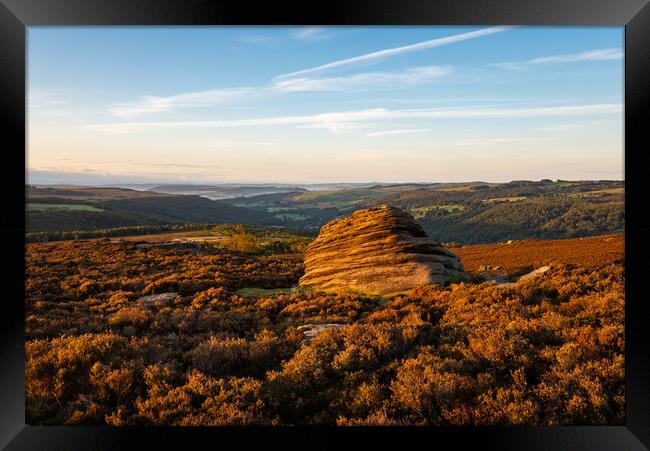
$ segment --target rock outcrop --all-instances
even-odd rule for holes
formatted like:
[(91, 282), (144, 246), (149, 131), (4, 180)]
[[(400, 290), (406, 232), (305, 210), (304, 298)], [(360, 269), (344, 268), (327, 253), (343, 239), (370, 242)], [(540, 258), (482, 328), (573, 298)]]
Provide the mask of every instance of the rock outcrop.
[(406, 292), (419, 285), (432, 283), (443, 284), (450, 281), (464, 279), (466, 275), (459, 257), (436, 241), (427, 237), (426, 233), (410, 214), (388, 205), (357, 211), (347, 217), (335, 220), (323, 226), (318, 237), (308, 247), (305, 253), (305, 274), (300, 280), (301, 285), (327, 292), (390, 296)]
[(332, 329), (340, 328), (346, 326), (346, 324), (338, 323), (329, 323), (325, 324), (309, 324), (303, 325), (298, 327), (297, 330), (303, 333), (307, 340), (314, 338), (318, 336), (323, 332), (327, 330)]

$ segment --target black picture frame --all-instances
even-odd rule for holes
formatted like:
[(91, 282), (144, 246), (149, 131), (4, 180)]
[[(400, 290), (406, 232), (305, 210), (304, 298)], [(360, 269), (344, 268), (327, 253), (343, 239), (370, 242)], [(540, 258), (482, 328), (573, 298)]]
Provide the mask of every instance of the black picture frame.
[[(643, 261), (649, 250), (650, 221), (643, 212), (650, 190), (643, 157), (648, 151), (645, 120), (650, 106), (650, 7), (647, 0), (399, 0), (368, 0), (291, 3), (200, 0), (0, 0), (0, 126), (5, 159), (9, 156), (10, 163), (2, 173), (4, 209), (0, 222), (5, 268), (2, 273), (4, 292), (0, 322), (0, 446), (13, 450), (78, 449), (89, 450), (134, 448), (161, 449), (186, 449), (190, 441), (201, 439), (211, 448), (240, 449), (269, 449), (337, 448), (350, 446), (353, 439), (363, 439), (363, 448), (413, 446), (437, 447), (444, 443), (453, 443), (454, 448), (550, 450), (638, 450), (650, 447), (650, 330), (645, 323), (643, 285), (647, 266)], [(24, 249), (26, 108), (26, 27), (40, 25), (233, 25), (539, 25), (572, 25), (625, 26), (625, 177), (626, 355), (626, 426), (578, 427), (547, 427), (337, 428), (241, 428), (221, 427), (177, 428), (39, 427), (25, 426), (24, 339)]]

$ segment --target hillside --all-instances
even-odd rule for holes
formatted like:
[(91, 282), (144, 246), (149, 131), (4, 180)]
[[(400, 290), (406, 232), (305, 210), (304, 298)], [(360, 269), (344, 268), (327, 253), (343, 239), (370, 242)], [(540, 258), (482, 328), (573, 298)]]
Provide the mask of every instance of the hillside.
[[(624, 182), (616, 181), (518, 181), (507, 183), (399, 184), (391, 185), (347, 186), (319, 191), (296, 190), (216, 200), (206, 198), (217, 194), (207, 191), (215, 188), (197, 186), (161, 187), (167, 190), (176, 189), (189, 194), (169, 194), (118, 188), (92, 187), (27, 187), (27, 232), (51, 232), (49, 238), (54, 239), (57, 234), (52, 232), (109, 229), (131, 226), (163, 226), (173, 224), (202, 224), (233, 223), (287, 227), (317, 232), (323, 224), (357, 210), (385, 204), (410, 212), (431, 237), (443, 242), (466, 244), (475, 244), (532, 238), (553, 239), (600, 235), (622, 231), (625, 223), (624, 200)], [(249, 193), (277, 187), (256, 185), (223, 189)]]
[(408, 211), (415, 216), (430, 236), (444, 242), (456, 242), (464, 244), (488, 243), (513, 239), (542, 238), (547, 239), (589, 236), (622, 231), (624, 226), (624, 181), (556, 181), (544, 180), (539, 182), (527, 181), (516, 181), (508, 183), (489, 183), (475, 182), (463, 184), (397, 185), (378, 185), (366, 188), (300, 193), (288, 193), (224, 200), (233, 205), (271, 214), (284, 223), (316, 230), (326, 222), (348, 214), (355, 210), (386, 204)]
[(27, 204), (26, 232), (40, 232), (107, 229), (128, 226), (149, 226), (169, 224), (204, 223), (230, 223), (263, 224), (273, 223), (272, 217), (265, 213), (253, 211), (195, 195), (174, 195), (145, 191), (139, 191), (117, 188), (69, 187), (29, 187), (26, 192)]

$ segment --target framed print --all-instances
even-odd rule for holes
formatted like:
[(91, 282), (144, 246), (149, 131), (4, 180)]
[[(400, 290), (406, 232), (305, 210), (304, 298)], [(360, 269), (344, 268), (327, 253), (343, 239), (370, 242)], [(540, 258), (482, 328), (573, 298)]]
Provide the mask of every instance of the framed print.
[(150, 447), (175, 449), (203, 440), (225, 448), (334, 448), (362, 440), (366, 446), (393, 448), (407, 441), (496, 449), (646, 449), (650, 446), (649, 367), (642, 286), (649, 222), (642, 207), (649, 190), (643, 172), (645, 115), (648, 105), (650, 7), (645, 0), (584, 2), (341, 2), (300, 6), (193, 1), (135, 2), (1, 0), (1, 111), (7, 161), (4, 177), (7, 211), (2, 220), (6, 254), (2, 352), (2, 445), (9, 449), (112, 449)]

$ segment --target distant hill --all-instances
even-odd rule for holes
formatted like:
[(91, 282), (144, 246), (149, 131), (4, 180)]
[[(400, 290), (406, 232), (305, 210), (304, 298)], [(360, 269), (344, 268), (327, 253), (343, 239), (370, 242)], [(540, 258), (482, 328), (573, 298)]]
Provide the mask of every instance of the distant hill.
[(258, 225), (268, 225), (274, 222), (272, 215), (234, 206), (195, 195), (173, 195), (117, 188), (71, 187), (28, 187), (26, 192), (27, 200), (27, 211), (26, 226), (27, 232), (83, 230), (91, 230), (129, 226), (195, 223), (240, 223)]
[[(444, 242), (475, 244), (530, 238), (554, 239), (597, 235), (623, 231), (625, 221), (623, 181), (553, 181), (546, 179), (541, 181), (518, 180), (507, 183), (471, 182), (466, 183), (346, 184), (326, 185), (327, 189), (311, 190), (295, 187), (285, 192), (273, 192), (250, 196), (246, 195), (220, 200), (210, 200), (204, 191), (198, 194), (195, 190), (210, 189), (215, 187), (191, 185), (160, 186), (159, 189), (183, 191), (184, 195), (118, 188), (71, 186), (27, 186), (27, 232), (91, 230), (129, 226), (154, 226), (170, 224), (205, 223), (235, 223), (298, 228), (315, 232), (324, 224), (336, 218), (348, 215), (356, 210), (387, 204), (411, 213), (431, 237)], [(251, 193), (269, 188), (279, 189), (277, 185), (236, 186), (237, 193)]]
[(231, 204), (273, 214), (278, 219), (286, 220), (293, 218), (295, 226), (316, 229), (333, 218), (347, 215), (355, 210), (386, 204), (408, 211), (418, 219), (429, 235), (444, 242), (454, 241), (466, 244), (474, 244), (526, 238), (564, 238), (595, 235), (624, 230), (624, 181), (553, 181), (546, 179), (538, 182), (522, 180), (505, 183), (474, 182), (459, 183), (375, 185), (369, 187), (331, 191), (312, 191), (304, 193), (288, 193), (226, 200)]
[(306, 189), (294, 186), (270, 185), (255, 185), (251, 186), (241, 185), (221, 185), (217, 186), (209, 185), (161, 185), (150, 188), (151, 191), (162, 193), (190, 195), (198, 195), (209, 199), (216, 200), (238, 197), (246, 197), (276, 193), (281, 193), (301, 191), (307, 191)]

